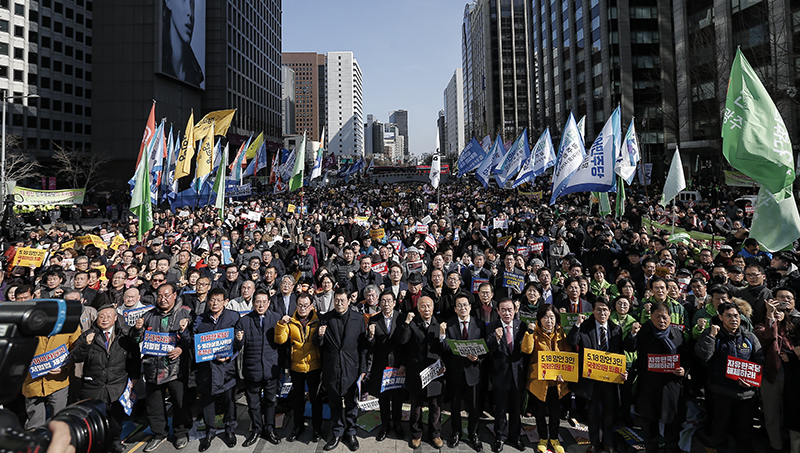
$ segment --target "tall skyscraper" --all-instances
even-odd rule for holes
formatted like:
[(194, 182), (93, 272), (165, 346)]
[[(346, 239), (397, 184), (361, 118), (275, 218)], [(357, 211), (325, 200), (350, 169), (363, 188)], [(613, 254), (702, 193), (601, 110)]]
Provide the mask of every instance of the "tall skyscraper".
[(364, 153), (366, 157), (372, 156), (375, 152), (373, 145), (373, 136), (374, 114), (367, 114), (366, 119), (364, 126)]
[(531, 47), (531, 20), (530, 3), (523, 0), (476, 0), (465, 8), (462, 30), (462, 65), (465, 81), (470, 86), (465, 88), (464, 100), (468, 133), (465, 139), (491, 134), (502, 134), (505, 141), (514, 139), (526, 128), (534, 128), (533, 110), (535, 103), (532, 83), (533, 65)]
[(326, 111), (327, 109), (326, 100), (325, 64), (326, 56), (312, 52), (283, 52), (282, 57), (282, 63), (295, 71), (296, 126), (297, 133), (301, 134), (306, 131), (307, 136), (315, 140), (321, 140), (322, 128), (326, 125), (327, 119)]
[(445, 133), (446, 141), (442, 143), (442, 151), (451, 161), (458, 158), (459, 153), (465, 148), (464, 130), (463, 83), (462, 68), (457, 68), (454, 73), (444, 92), (445, 120)]
[(403, 145), (403, 152), (404, 156), (408, 156), (409, 152), (408, 119), (408, 111), (400, 109), (402, 110), (396, 110), (390, 113), (389, 119), (389, 123), (395, 124), (399, 130), (400, 134), (405, 137)]
[(363, 106), (362, 91), (362, 76), (360, 66), (351, 51), (329, 52), (327, 56), (328, 136), (328, 149), (334, 152), (341, 159), (353, 160), (363, 156), (364, 152)]
[(281, 94), (282, 120), (282, 135), (284, 136), (296, 134), (296, 115), (295, 80), (295, 71), (290, 67), (285, 64), (282, 68), (282, 90)]

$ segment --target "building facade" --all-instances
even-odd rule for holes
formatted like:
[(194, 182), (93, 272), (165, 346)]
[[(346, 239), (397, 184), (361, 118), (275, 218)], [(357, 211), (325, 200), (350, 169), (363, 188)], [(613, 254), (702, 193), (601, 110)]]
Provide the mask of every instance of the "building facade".
[(285, 64), (282, 68), (282, 84), (281, 101), (282, 123), (282, 135), (284, 136), (296, 134), (295, 76), (295, 71), (290, 67)]
[(403, 145), (403, 152), (404, 156), (408, 156), (409, 152), (409, 144), (408, 115), (408, 111), (401, 109), (393, 111), (389, 115), (389, 123), (396, 125), (399, 130), (401, 135), (405, 138)]
[(362, 92), (362, 76), (360, 67), (352, 52), (329, 52), (327, 56), (328, 136), (328, 150), (334, 152), (339, 159), (353, 160), (364, 156), (363, 103)]
[(446, 155), (449, 160), (453, 161), (457, 160), (458, 156), (465, 146), (464, 131), (464, 113), (463, 100), (464, 102), (462, 68), (457, 68), (454, 73), (444, 92), (445, 120), (445, 142), (442, 143), (442, 153)]
[(327, 121), (326, 82), (326, 59), (325, 55), (309, 52), (282, 52), (282, 64), (295, 70), (296, 127), (298, 133), (306, 132), (308, 136), (316, 140), (321, 140), (322, 130), (325, 126)]

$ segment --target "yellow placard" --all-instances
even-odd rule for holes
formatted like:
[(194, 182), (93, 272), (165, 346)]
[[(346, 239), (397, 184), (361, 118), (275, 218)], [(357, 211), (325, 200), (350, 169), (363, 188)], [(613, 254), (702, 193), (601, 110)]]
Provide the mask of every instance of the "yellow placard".
[(109, 247), (111, 249), (116, 251), (121, 245), (126, 244), (127, 244), (127, 242), (124, 238), (124, 237), (118, 235), (113, 238)]
[(31, 267), (31, 266), (38, 267), (42, 265), (48, 250), (25, 247), (17, 248), (12, 262), (12, 266)]
[(288, 204), (287, 208), (287, 212), (292, 213), (294, 213), (296, 209), (296, 206), (293, 204)]
[(600, 381), (621, 384), (624, 382), (622, 376), (626, 371), (626, 359), (625, 355), (590, 349), (584, 349), (583, 358), (583, 366), (582, 377)]
[(103, 249), (109, 248), (103, 239), (98, 236), (89, 234), (91, 235), (81, 236), (76, 238), (77, 244), (84, 246), (89, 245), (93, 245), (98, 248)]
[(269, 224), (275, 221), (276, 217), (272, 216), (270, 217), (264, 217), (264, 219), (265, 223)]
[(61, 244), (60, 248), (63, 250), (70, 248), (74, 248), (76, 243), (76, 241), (75, 240), (71, 240)]
[(370, 237), (374, 240), (380, 240), (384, 238), (385, 236), (385, 231), (382, 227), (378, 229), (371, 229), (370, 232)]
[(549, 381), (556, 380), (559, 375), (567, 382), (577, 382), (579, 377), (578, 370), (578, 353), (564, 352), (538, 351), (537, 378), (541, 380), (545, 380)]

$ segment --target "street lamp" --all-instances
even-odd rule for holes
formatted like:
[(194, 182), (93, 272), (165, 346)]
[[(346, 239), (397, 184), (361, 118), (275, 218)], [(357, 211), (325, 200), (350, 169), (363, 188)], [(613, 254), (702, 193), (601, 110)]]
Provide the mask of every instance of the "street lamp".
[(34, 94), (7, 97), (7, 90), (3, 89), (2, 92), (2, 133), (2, 142), (0, 146), (0, 204), (4, 205), (6, 193), (5, 192), (7, 183), (6, 178), (6, 112), (8, 99), (9, 100), (31, 98), (37, 98), (41, 96)]

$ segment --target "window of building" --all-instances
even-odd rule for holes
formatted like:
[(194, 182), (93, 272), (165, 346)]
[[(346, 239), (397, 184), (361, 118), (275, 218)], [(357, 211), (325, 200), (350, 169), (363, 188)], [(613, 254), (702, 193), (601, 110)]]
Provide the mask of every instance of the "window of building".
[(24, 17), (26, 9), (24, 4), (15, 4), (14, 11), (15, 15), (22, 16)]
[(43, 129), (50, 129), (50, 119), (48, 118), (41, 118), (40, 121), (40, 127)]
[(16, 25), (18, 26), (14, 26), (14, 36), (17, 37), (23, 38), (24, 36), (24, 27), (20, 26)]
[(38, 32), (33, 31), (29, 31), (28, 36), (28, 38), (29, 42), (34, 43), (38, 42)]
[[(40, 87), (44, 89), (50, 89), (51, 85), (51, 79), (48, 77), (42, 77), (40, 83)], [(44, 107), (44, 103), (42, 103), (43, 105)]]
[(34, 23), (38, 23), (39, 17), (38, 11), (33, 10), (29, 8), (28, 15), (28, 19), (29, 21)]
[(54, 100), (53, 103), (53, 110), (58, 112), (62, 111), (62, 101), (58, 100)]
[(13, 73), (13, 80), (22, 82), (24, 77), (24, 74), (22, 70), (14, 70)]
[(9, 30), (9, 22), (6, 20), (0, 20), (0, 32), (8, 32)]
[(44, 36), (43, 36), (41, 40), (41, 46), (45, 48), (50, 48), (51, 46), (51, 41), (50, 37)]
[(14, 53), (13, 57), (16, 59), (23, 60), (24, 58), (24, 49), (15, 47), (14, 49)]
[(58, 33), (62, 33), (63, 31), (63, 23), (55, 20), (53, 28), (54, 32)]

